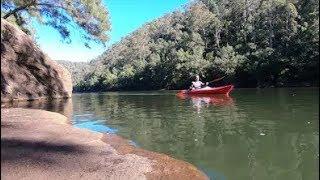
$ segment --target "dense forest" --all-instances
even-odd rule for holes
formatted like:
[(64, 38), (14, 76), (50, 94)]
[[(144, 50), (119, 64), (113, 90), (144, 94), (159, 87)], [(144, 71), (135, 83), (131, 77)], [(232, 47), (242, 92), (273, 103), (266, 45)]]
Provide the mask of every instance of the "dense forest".
[(74, 85), (76, 85), (80, 83), (87, 74), (91, 73), (94, 69), (94, 67), (88, 63), (86, 62), (74, 62), (63, 60), (56, 60), (56, 62), (62, 65), (69, 70), (72, 74), (72, 81)]
[(319, 80), (319, 0), (198, 0), (188, 4), (183, 11), (176, 11), (149, 23), (138, 29), (109, 48), (100, 56), (91, 62), (92, 69), (87, 73), (81, 75), (81, 80), (75, 83), (75, 91), (135, 90), (168, 89), (179, 89), (188, 87), (196, 74), (200, 75), (203, 81), (207, 81), (224, 76), (224, 83), (232, 83), (239, 87), (249, 87), (314, 86), (318, 86)]

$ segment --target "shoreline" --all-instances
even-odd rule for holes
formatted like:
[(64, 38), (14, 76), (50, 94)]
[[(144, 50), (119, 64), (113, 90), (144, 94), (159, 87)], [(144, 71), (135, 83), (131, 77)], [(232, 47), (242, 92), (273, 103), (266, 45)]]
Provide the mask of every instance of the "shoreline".
[(49, 177), (53, 179), (63, 179), (68, 177), (68, 179), (99, 179), (103, 177), (109, 179), (209, 179), (205, 174), (189, 163), (172, 158), (166, 155), (141, 149), (129, 144), (129, 141), (117, 135), (111, 134), (104, 134), (74, 127), (68, 124), (68, 118), (61, 114), (37, 109), (11, 108), (1, 108), (1, 145), (2, 149), (1, 158), (1, 177), (5, 178), (14, 179), (26, 178), (29, 179), (41, 179)]
[[(183, 89), (164, 89), (146, 90), (136, 90), (132, 89), (134, 90), (115, 90), (97, 91), (73, 91), (73, 94), (81, 94), (98, 93), (115, 92), (137, 92), (135, 91), (144, 92), (161, 91), (179, 91)], [(268, 87), (234, 87), (237, 89), (278, 89), (295, 88), (319, 88), (320, 86), (280, 86), (274, 87), (270, 86)]]

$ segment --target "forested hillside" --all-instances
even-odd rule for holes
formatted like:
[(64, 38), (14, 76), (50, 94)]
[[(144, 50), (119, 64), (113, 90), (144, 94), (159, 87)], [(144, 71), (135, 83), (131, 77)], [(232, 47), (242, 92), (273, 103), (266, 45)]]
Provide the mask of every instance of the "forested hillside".
[(72, 79), (73, 85), (76, 85), (80, 83), (85, 78), (87, 74), (91, 73), (94, 69), (94, 67), (90, 64), (86, 62), (74, 62), (63, 60), (56, 60), (59, 64), (63, 65), (68, 70), (72, 73)]
[(95, 68), (82, 77), (82, 81), (76, 81), (75, 91), (101, 91), (113, 89), (176, 89), (188, 87), (195, 74), (200, 74), (203, 81), (208, 81), (225, 75), (224, 83), (233, 83), (239, 87), (260, 87), (302, 85), (318, 85), (319, 65), (319, 4), (318, 0), (201, 0), (190, 3), (183, 12), (177, 11), (146, 24), (142, 27), (112, 46), (98, 58), (92, 62)]

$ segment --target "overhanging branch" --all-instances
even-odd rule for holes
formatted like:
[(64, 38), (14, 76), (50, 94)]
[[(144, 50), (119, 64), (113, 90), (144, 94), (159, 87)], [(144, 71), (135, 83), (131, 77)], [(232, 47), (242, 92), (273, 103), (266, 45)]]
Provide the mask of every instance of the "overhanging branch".
[(10, 11), (2, 17), (5, 19), (6, 19), (12, 15), (13, 15), (20, 11), (27, 9), (28, 7), (37, 6), (46, 6), (54, 8), (61, 8), (65, 10), (67, 10), (64, 7), (60, 6), (58, 6), (46, 3), (37, 3), (34, 1), (30, 3), (22, 6), (18, 7), (17, 8)]

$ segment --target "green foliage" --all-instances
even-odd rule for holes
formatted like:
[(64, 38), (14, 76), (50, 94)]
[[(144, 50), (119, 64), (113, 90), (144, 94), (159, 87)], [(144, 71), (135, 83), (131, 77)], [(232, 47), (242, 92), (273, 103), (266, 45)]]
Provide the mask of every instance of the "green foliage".
[(241, 67), (241, 66), (245, 59), (245, 56), (241, 55), (240, 55), (236, 52), (234, 50), (232, 46), (227, 45), (227, 46), (222, 47), (217, 53), (218, 54), (214, 57), (212, 53), (208, 53), (208, 54), (207, 58), (211, 60), (212, 61), (211, 64), (212, 68), (211, 71), (214, 70), (219, 73), (222, 74), (230, 75), (234, 75), (237, 68)]
[(25, 32), (31, 34), (34, 30), (31, 25), (30, 21), (34, 19), (38, 22), (52, 27), (58, 31), (64, 39), (68, 39), (70, 35), (70, 28), (75, 25), (82, 29), (81, 34), (85, 41), (85, 45), (88, 46), (91, 41), (102, 43), (106, 42), (108, 39), (106, 32), (110, 30), (110, 27), (108, 13), (100, 0), (53, 0), (55, 1), (47, 0), (1, 0), (1, 17), (20, 26)]
[(109, 48), (105, 53), (91, 63), (99, 68), (84, 80), (92, 90), (125, 89), (175, 89), (188, 87), (196, 74), (200, 74), (203, 81), (209, 81), (215, 78), (227, 75), (229, 82), (243, 87), (287, 86), (294, 84), (307, 83), (311, 85), (318, 85), (319, 79), (319, 33), (319, 2), (314, 0), (216, 0), (199, 0), (189, 4), (183, 12), (179, 11), (174, 12), (145, 25)]

